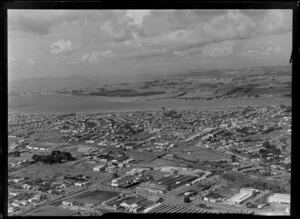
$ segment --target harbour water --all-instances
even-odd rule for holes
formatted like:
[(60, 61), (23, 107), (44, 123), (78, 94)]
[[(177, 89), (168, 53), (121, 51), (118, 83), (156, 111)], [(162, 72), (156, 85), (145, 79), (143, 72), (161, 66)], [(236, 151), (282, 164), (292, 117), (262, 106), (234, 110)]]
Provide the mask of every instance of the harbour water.
[(234, 98), (226, 99), (204, 100), (193, 100), (171, 99), (145, 100), (147, 101), (140, 100), (138, 101), (134, 98), (120, 98), (110, 97), (88, 96), (78, 96), (56, 95), (30, 95), (26, 96), (8, 96), (8, 110), (23, 113), (86, 113), (107, 112), (138, 111), (145, 110), (143, 111), (161, 109), (164, 107), (178, 109), (192, 109), (211, 110), (226, 109), (238, 107), (249, 106), (270, 105), (279, 103), (289, 105), (291, 104), (291, 99), (289, 98), (267, 97), (257, 98)]

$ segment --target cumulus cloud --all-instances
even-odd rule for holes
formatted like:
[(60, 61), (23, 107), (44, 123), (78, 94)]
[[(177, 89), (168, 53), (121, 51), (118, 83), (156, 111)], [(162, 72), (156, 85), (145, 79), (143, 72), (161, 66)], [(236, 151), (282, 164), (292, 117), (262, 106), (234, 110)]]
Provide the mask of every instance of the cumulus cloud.
[(155, 48), (151, 49), (140, 49), (136, 51), (128, 52), (124, 55), (129, 58), (144, 59), (151, 58), (160, 55), (166, 55), (168, 53), (167, 49), (163, 48)]
[(211, 37), (216, 40), (228, 39), (241, 38), (245, 38), (253, 36), (255, 33), (256, 23), (247, 16), (246, 16), (239, 11), (237, 10), (230, 10), (224, 15), (216, 17), (209, 23), (204, 25), (204, 32)]
[[(225, 13), (219, 13), (214, 17), (211, 20), (194, 22), (193, 25), (195, 26), (190, 26), (188, 29), (184, 28), (167, 32), (160, 35), (147, 38), (143, 39), (143, 44), (150, 48), (159, 48), (163, 47), (171, 52), (178, 55), (183, 53), (185, 51), (193, 49), (197, 47), (202, 47), (209, 44), (225, 41), (239, 39), (245, 39), (257, 35), (256, 31), (256, 23), (247, 16), (243, 14), (237, 10), (229, 10)], [(197, 52), (194, 50), (195, 54)]]
[(259, 42), (253, 43), (248, 43), (248, 45), (242, 47), (240, 55), (244, 56), (253, 57), (261, 57), (278, 55), (282, 55), (282, 57), (284, 57), (289, 54), (287, 53), (289, 52), (285, 45), (288, 43), (284, 42), (284, 44), (279, 44), (279, 40), (280, 41), (287, 37), (284, 36), (279, 39), (273, 40), (269, 40), (265, 38), (261, 38)]
[(18, 30), (23, 31), (28, 33), (32, 33), (40, 35), (45, 35), (50, 33), (52, 27), (61, 23), (66, 20), (71, 20), (75, 18), (78, 14), (78, 12), (70, 10), (8, 10), (8, 30)]
[(271, 55), (276, 54), (276, 55), (284, 52), (283, 48), (280, 46), (276, 46), (274, 47), (267, 47), (265, 51), (262, 52), (262, 55)]
[(137, 12), (127, 11), (118, 11), (120, 10), (114, 11), (114, 17), (113, 19), (105, 20), (103, 22), (100, 26), (101, 35), (97, 35), (96, 37), (102, 40), (109, 41), (113, 41), (118, 43), (122, 43), (132, 39), (134, 40), (139, 37), (145, 37), (145, 35), (144, 31), (142, 27), (144, 17), (147, 16), (145, 12), (138, 10)]
[[(241, 55), (247, 63), (248, 57), (253, 56), (268, 58), (286, 56), (290, 56), (291, 40), (291, 34), (286, 37), (279, 38), (287, 32), (291, 33), (292, 22), (292, 10), (149, 10), (81, 10), (77, 11), (65, 10), (8, 10), (8, 36), (10, 40), (10, 54), (16, 57), (17, 61), (10, 58), (10, 63), (18, 62), (26, 65), (30, 64), (26, 54), (30, 49), (30, 56), (36, 59), (38, 63), (61, 62), (65, 65), (69, 64), (64, 60), (86, 63), (98, 63), (113, 58), (130, 66), (135, 66), (137, 62), (129, 59), (147, 59), (147, 63), (151, 63), (150, 57), (157, 57), (161, 60), (167, 60), (179, 67), (178, 57), (186, 59), (196, 55), (205, 60), (215, 56), (214, 62), (219, 58), (223, 60)], [(260, 37), (271, 38), (275, 43), (263, 45), (267, 40), (261, 41)], [(70, 56), (57, 56), (61, 54), (72, 53)], [(22, 40), (15, 44), (14, 38)], [(43, 48), (49, 49), (48, 53), (43, 52)], [(107, 67), (113, 63), (106, 62)], [(276, 48), (276, 44), (281, 47)], [(32, 35), (40, 35), (37, 37)], [(37, 67), (42, 65), (34, 65)]]
[(259, 49), (259, 48), (252, 50), (248, 50), (241, 53), (242, 56), (255, 57), (261, 57), (275, 55), (285, 54), (286, 53), (284, 49), (279, 45), (275, 46), (275, 45), (273, 46), (269, 46), (262, 48)]
[(292, 30), (292, 11), (290, 10), (268, 10), (265, 15), (263, 19), (259, 23), (258, 31), (259, 31), (263, 34), (279, 33), (283, 32), (287, 32)]
[(215, 43), (204, 45), (206, 46), (192, 48), (187, 50), (181, 51), (174, 51), (173, 54), (177, 56), (185, 56), (200, 55), (203, 57), (217, 57), (226, 56), (230, 55), (234, 53), (234, 48), (236, 44), (236, 42), (234, 41), (224, 41), (220, 43)]
[[(124, 25), (125, 26), (119, 27), (119, 24), (117, 24), (111, 21), (106, 21), (100, 28), (103, 35), (107, 36), (108, 41), (112, 41), (121, 42), (126, 41), (133, 38), (133, 35), (130, 29)], [(99, 36), (102, 38), (103, 40), (103, 36)]]
[(50, 53), (54, 55), (62, 54), (67, 53), (69, 53), (73, 51), (75, 47), (74, 47), (73, 43), (69, 40), (59, 39), (61, 40), (57, 40), (59, 41), (53, 43), (50, 47)]
[(35, 64), (35, 61), (31, 58), (19, 58), (17, 59), (16, 57), (12, 56), (10, 57), (8, 57), (8, 64), (12, 64), (19, 65), (23, 64), (27, 65), (31, 65), (31, 66)]
[[(163, 33), (162, 35), (149, 38), (145, 40), (144, 44), (151, 48), (156, 48), (163, 47), (173, 52), (174, 55), (195, 54), (202, 52), (194, 48), (230, 41), (249, 39), (268, 34), (274, 34), (289, 31), (289, 27), (291, 26), (291, 11), (279, 10), (244, 11), (240, 10), (227, 10), (220, 13), (213, 13), (212, 19), (198, 20), (198, 22), (194, 22), (193, 25), (186, 29), (180, 29), (171, 31), (167, 33)], [(204, 52), (209, 56), (221, 56), (232, 51), (230, 45), (227, 43), (218, 45), (222, 47), (216, 47), (208, 46)], [(210, 13), (204, 13), (205, 17)], [(197, 15), (201, 16), (200, 11)]]
[(139, 27), (142, 27), (143, 23), (145, 17), (151, 15), (150, 10), (127, 10), (126, 12), (126, 16), (130, 17), (131, 18), (131, 22), (130, 20), (129, 25), (135, 25)]
[(112, 51), (108, 50), (104, 51), (93, 51), (85, 54), (81, 57), (81, 61), (83, 62), (87, 62), (91, 64), (96, 63), (100, 61), (102, 61), (106, 58), (108, 58), (112, 57), (113, 54)]
[(202, 54), (203, 56), (214, 57), (227, 56), (233, 54), (233, 48), (235, 44), (235, 42), (233, 41), (225, 41), (221, 43), (210, 44), (202, 48), (203, 52)]

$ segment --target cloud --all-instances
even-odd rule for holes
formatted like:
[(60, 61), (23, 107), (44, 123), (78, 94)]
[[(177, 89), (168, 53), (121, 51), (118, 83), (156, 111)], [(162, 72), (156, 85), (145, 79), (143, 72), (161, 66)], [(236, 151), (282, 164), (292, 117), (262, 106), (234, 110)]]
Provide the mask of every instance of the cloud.
[(141, 10), (133, 11), (129, 10), (125, 11), (121, 11), (117, 10), (119, 11), (114, 11), (114, 16), (116, 16), (112, 19), (106, 20), (100, 25), (101, 35), (97, 36), (97, 38), (102, 39), (100, 40), (113, 41), (119, 43), (125, 42), (129, 40), (138, 38), (139, 37), (145, 37), (145, 32), (144, 34), (142, 26), (143, 24), (143, 20), (145, 16), (150, 15), (150, 12), (146, 12), (146, 10)]
[[(114, 23), (110, 21), (106, 21), (101, 27), (101, 31), (103, 34), (103, 35), (107, 36), (108, 41), (112, 41), (121, 42), (126, 41), (133, 38), (133, 35), (131, 30), (127, 27), (125, 25), (119, 26), (119, 24)], [(104, 36), (99, 36), (102, 37)]]
[(261, 52), (258, 50), (247, 50), (249, 51), (245, 51), (240, 54), (240, 55), (245, 56), (253, 57), (256, 56), (258, 57), (259, 56)]
[(50, 53), (54, 55), (62, 54), (67, 53), (69, 53), (73, 51), (75, 47), (74, 47), (73, 43), (69, 40), (59, 39), (61, 40), (57, 40), (59, 41), (53, 43), (50, 47)]
[(129, 25), (135, 25), (139, 27), (142, 27), (143, 23), (145, 17), (150, 15), (151, 14), (149, 10), (127, 10), (126, 12), (126, 16), (130, 17), (131, 18), (131, 22), (130, 20)]
[(179, 51), (174, 51), (173, 54), (177, 56), (186, 56), (199, 55), (203, 57), (218, 57), (232, 55), (234, 52), (234, 47), (236, 46), (236, 42), (234, 41), (224, 41), (220, 43), (214, 43), (208, 44), (204, 46), (200, 47), (195, 47), (187, 50)]
[(25, 59), (27, 58), (19, 58), (17, 59), (16, 57), (12, 56), (13, 57), (8, 57), (8, 64), (21, 65), (22, 63), (22, 65), (26, 64), (24, 65), (29, 65), (31, 66), (35, 64), (35, 61), (33, 59), (29, 58)]
[(81, 57), (81, 61), (83, 62), (87, 62), (91, 64), (96, 63), (100, 61), (102, 61), (106, 58), (109, 58), (113, 56), (113, 55), (112, 51), (108, 50), (104, 51), (93, 51), (85, 54)]
[[(153, 49), (164, 48), (173, 53), (178, 55), (182, 52), (193, 49), (197, 47), (202, 47), (209, 44), (238, 39), (245, 39), (256, 35), (255, 30), (257, 24), (248, 17), (237, 10), (229, 10), (225, 13), (217, 13), (218, 16), (213, 17), (209, 20), (194, 22), (193, 25), (188, 28), (184, 28), (167, 32), (157, 36), (145, 37), (142, 41), (143, 45), (150, 50)], [(199, 52), (193, 51), (197, 54)]]
[[(251, 55), (270, 59), (290, 56), (290, 51), (292, 38), (290, 33), (287, 37), (279, 37), (287, 32), (291, 33), (292, 17), (291, 10), (161, 10), (81, 10), (77, 11), (67, 10), (8, 10), (8, 32), (10, 55), (17, 59), (10, 58), (9, 62), (27, 66), (31, 63), (39, 63), (34, 65), (38, 73), (43, 63), (55, 66), (57, 62), (69, 69), (69, 63), (102, 63), (105, 71), (122, 64), (132, 67), (132, 73), (137, 64), (152, 66), (153, 63), (171, 63), (172, 66), (180, 68), (189, 63), (194, 66), (198, 65), (195, 60), (213, 60), (217, 65), (222, 66), (228, 60), (235, 57), (243, 61), (240, 65), (249, 61)], [(266, 44), (266, 39), (272, 37), (273, 44)], [(97, 65), (91, 65), (90, 71), (97, 69)], [(148, 61), (137, 63), (136, 59)], [(27, 61), (28, 57), (33, 58), (33, 62)], [(222, 64), (216, 62), (223, 59)], [(58, 54), (71, 54), (61, 56)], [(281, 46), (276, 49), (276, 44)], [(264, 42), (260, 39), (264, 36)], [(14, 41), (17, 37), (20, 41)]]
[(221, 43), (210, 44), (202, 48), (203, 52), (202, 55), (205, 56), (210, 57), (214, 57), (227, 56), (233, 54), (233, 48), (235, 44), (235, 42), (233, 41), (225, 41)]
[(263, 34), (281, 33), (291, 31), (292, 29), (292, 10), (268, 10), (263, 18), (259, 23), (258, 31), (259, 31)]
[[(155, 36), (144, 40), (144, 44), (151, 48), (158, 48), (163, 47), (171, 51), (176, 55), (192, 54), (192, 53), (196, 54), (201, 53), (201, 50), (197, 50), (196, 47), (201, 47), (215, 43), (221, 43), (227, 41), (242, 40), (249, 39), (265, 35), (275, 34), (289, 31), (289, 26), (291, 26), (291, 11), (281, 10), (262, 10), (258, 11), (248, 10), (244, 11), (240, 10), (226, 10), (221, 13), (217, 12), (213, 13), (210, 19), (201, 20), (201, 19), (193, 23), (193, 25), (186, 29), (182, 29), (170, 31), (159, 36)], [(207, 55), (214, 56), (222, 55), (230, 52), (230, 46), (225, 43), (222, 48), (212, 47), (208, 46)], [(198, 11), (198, 16), (208, 16), (209, 13), (202, 13)], [(279, 24), (275, 23), (279, 20)], [(286, 28), (282, 27), (286, 24)]]
[(276, 55), (284, 52), (284, 51), (281, 46), (276, 46), (274, 47), (267, 47), (265, 51), (262, 52), (262, 55), (273, 55), (277, 54)]
[(278, 45), (277, 43), (270, 40), (267, 40), (265, 43), (257, 44), (253, 46), (254, 45), (247, 46), (242, 49), (243, 50), (240, 54), (241, 56), (254, 57), (260, 57), (282, 55), (282, 57), (285, 57), (288, 53), (288, 51), (282, 47), (284, 46), (282, 45)]
[(47, 34), (50, 32), (50, 28), (54, 25), (54, 22), (48, 21), (43, 21), (36, 19), (37, 20), (31, 19), (33, 20), (26, 18), (28, 17), (20, 17), (17, 21), (18, 25), (17, 29), (22, 30), (26, 32), (30, 32), (35, 33), (42, 35)]
[(22, 31), (28, 33), (40, 35), (45, 35), (50, 34), (53, 28), (65, 22), (69, 22), (69, 24), (74, 23), (72, 24), (87, 22), (92, 22), (104, 20), (103, 18), (110, 19), (112, 12), (110, 11), (101, 11), (101, 13), (96, 10), (8, 10), (8, 30), (13, 30)]
[(32, 33), (40, 35), (44, 35), (50, 33), (50, 30), (53, 26), (58, 24), (64, 20), (63, 18), (68, 16), (68, 13), (65, 11), (55, 10), (57, 11), (51, 10), (9, 10), (8, 13), (8, 29), (11, 30), (18, 30), (23, 31), (28, 33)]
[(162, 55), (166, 55), (170, 53), (164, 48), (158, 48), (156, 49), (143, 49), (136, 51), (126, 53), (126, 57), (130, 58), (141, 59), (146, 59)]
[(259, 57), (268, 56), (277, 55), (285, 53), (284, 49), (281, 46), (277, 45), (279, 46), (269, 47), (253, 50), (249, 50), (242, 53), (241, 54), (242, 56), (255, 57)]
[(230, 10), (224, 15), (218, 16), (214, 18), (208, 23), (204, 25), (204, 33), (214, 40), (215, 41), (219, 41), (232, 39), (236, 39), (247, 38), (252, 36), (256, 34), (255, 33), (256, 23), (247, 16), (246, 16), (239, 11), (237, 10)]

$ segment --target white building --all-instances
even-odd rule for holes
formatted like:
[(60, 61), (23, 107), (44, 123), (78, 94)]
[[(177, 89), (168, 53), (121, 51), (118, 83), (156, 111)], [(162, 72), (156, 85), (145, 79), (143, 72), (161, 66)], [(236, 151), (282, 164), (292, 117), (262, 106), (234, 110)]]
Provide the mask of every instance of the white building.
[(276, 193), (272, 194), (274, 195), (269, 196), (268, 201), (270, 203), (281, 203), (290, 204), (290, 194)]
[(75, 182), (74, 185), (77, 186), (81, 186), (79, 187), (83, 186), (85, 186), (90, 183), (86, 181), (82, 182)]
[(242, 204), (254, 196), (254, 191), (256, 190), (252, 189), (242, 189), (239, 191), (241, 192), (227, 200), (227, 203), (233, 205), (238, 205)]
[(94, 172), (98, 172), (104, 170), (105, 169), (105, 165), (102, 164), (102, 165), (95, 166), (93, 169)]

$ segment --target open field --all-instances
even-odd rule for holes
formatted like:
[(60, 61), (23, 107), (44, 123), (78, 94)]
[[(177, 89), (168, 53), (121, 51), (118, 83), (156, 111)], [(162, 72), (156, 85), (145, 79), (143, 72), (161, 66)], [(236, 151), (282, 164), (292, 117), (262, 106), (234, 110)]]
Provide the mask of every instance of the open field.
[(17, 170), (13, 172), (13, 175), (17, 177), (20, 176), (27, 176), (32, 179), (43, 178), (49, 178), (47, 179), (55, 178), (61, 176), (72, 175), (70, 176), (82, 174), (86, 175), (90, 177), (92, 182), (99, 183), (104, 180), (110, 177), (111, 173), (103, 172), (93, 172), (92, 168), (97, 165), (92, 163), (88, 169), (83, 166), (79, 165), (71, 165), (67, 163), (62, 164), (58, 164), (48, 165), (41, 163), (36, 163), (31, 165), (30, 164), (30, 168), (24, 168)]
[(53, 205), (48, 205), (41, 208), (40, 208), (36, 210), (31, 213), (30, 212), (30, 216), (54, 216), (52, 215), (59, 216), (71, 216), (77, 213), (71, 210), (65, 209), (59, 207), (51, 206)]
[(51, 178), (55, 176), (62, 176), (70, 174), (71, 175), (81, 174), (85, 174), (86, 170), (78, 168), (77, 166), (65, 164), (59, 164), (47, 165), (39, 162), (34, 164), (33, 164), (29, 167), (31, 168), (22, 169), (15, 171), (14, 174), (16, 176), (20, 175), (21, 176), (27, 176), (33, 179), (36, 178)]
[(156, 159), (150, 163), (146, 163), (146, 162), (142, 164), (139, 164), (139, 166), (155, 167), (168, 166), (183, 167), (187, 166), (181, 163), (183, 162), (169, 161), (171, 160), (161, 159)]
[(174, 153), (175, 154), (180, 158), (182, 158), (188, 160), (195, 161), (199, 160), (199, 162), (202, 162), (206, 160), (210, 161), (213, 160), (219, 160), (224, 159), (228, 160), (231, 159), (227, 156), (223, 156), (220, 154), (219, 154), (205, 150), (197, 150), (199, 151), (194, 151), (188, 154), (187, 153), (183, 153), (179, 151)]
[(153, 153), (146, 152), (142, 152), (131, 150), (126, 152), (128, 153), (127, 154), (134, 159), (138, 161), (143, 161), (148, 162), (156, 158), (158, 156)]
[(85, 193), (81, 194), (80, 195), (75, 197), (75, 199), (85, 202), (94, 202), (101, 203), (101, 202), (112, 198), (113, 197), (117, 196), (118, 194), (117, 192), (103, 191), (97, 190), (93, 190), (95, 191), (89, 191)]

